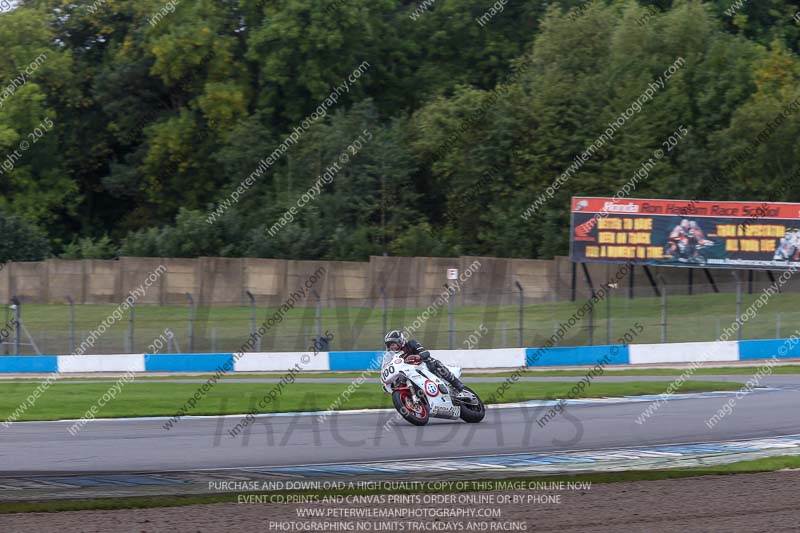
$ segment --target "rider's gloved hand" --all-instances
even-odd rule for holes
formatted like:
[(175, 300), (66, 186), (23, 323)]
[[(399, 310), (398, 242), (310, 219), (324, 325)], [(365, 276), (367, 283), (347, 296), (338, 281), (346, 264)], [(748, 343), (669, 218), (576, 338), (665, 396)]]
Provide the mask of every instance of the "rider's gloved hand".
[(405, 358), (405, 362), (409, 364), (417, 364), (421, 362), (421, 357), (418, 355), (410, 355)]

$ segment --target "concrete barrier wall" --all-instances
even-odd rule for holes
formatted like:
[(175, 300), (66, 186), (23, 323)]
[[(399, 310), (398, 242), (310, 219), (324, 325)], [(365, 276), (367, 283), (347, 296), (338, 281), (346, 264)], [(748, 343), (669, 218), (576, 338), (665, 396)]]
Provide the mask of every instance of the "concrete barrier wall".
[(71, 356), (58, 356), (58, 371), (64, 373), (91, 372), (142, 372), (146, 371), (144, 354), (121, 354), (119, 355), (93, 355)]
[(289, 369), (300, 368), (305, 371), (325, 371), (330, 370), (329, 354), (325, 351), (316, 354), (310, 353), (286, 352), (276, 352), (270, 353), (264, 352), (262, 353), (246, 353), (234, 362), (234, 370), (238, 372), (259, 371), (288, 371)]
[(526, 353), (526, 365), (530, 367), (567, 366), (580, 365), (593, 365), (603, 362), (607, 364), (629, 364), (629, 345), (602, 345), (600, 346), (563, 347), (548, 348), (541, 353), (539, 348), (527, 348)]
[[(550, 348), (537, 356), (538, 348), (469, 350), (432, 350), (432, 355), (449, 365), (467, 369), (572, 366), (660, 364), (699, 362), (717, 362), (800, 357), (800, 338), (726, 342), (616, 345)], [(209, 354), (133, 354), (78, 356), (0, 356), (0, 373), (97, 372), (213, 372), (298, 371), (359, 371), (379, 368), (382, 351), (347, 351), (343, 352), (270, 352), (245, 353), (236, 360), (231, 353)]]
[[(251, 258), (140, 258), (124, 257), (117, 260), (72, 260), (50, 259), (45, 261), (9, 263), (0, 273), (0, 302), (8, 302), (14, 295), (28, 303), (64, 303), (69, 296), (77, 303), (92, 304), (119, 303), (152, 272), (163, 264), (166, 270), (136, 303), (143, 304), (182, 305), (187, 303), (186, 293), (190, 293), (197, 304), (221, 306), (248, 304), (247, 290), (253, 294), (260, 305), (279, 305), (310, 276), (321, 268), (327, 273), (314, 287), (327, 306), (355, 304), (368, 299), (374, 304), (382, 295), (382, 287), (391, 307), (426, 306), (443, 291), (447, 269), (456, 268), (463, 273), (477, 261), (480, 265), (455, 296), (456, 305), (482, 306), (517, 304), (518, 298), (517, 281), (523, 288), (526, 303), (537, 303), (568, 300), (571, 296), (572, 264), (567, 257), (543, 260), (478, 257), (441, 258), (380, 256), (370, 258), (369, 262), (303, 261)], [(673, 288), (670, 294), (686, 294), (689, 270), (671, 267), (650, 267), (655, 279), (662, 278), (667, 285)], [(636, 268), (618, 282), (620, 296), (625, 295), (630, 281), (635, 296), (652, 296), (654, 292), (642, 268)], [(587, 270), (596, 288), (611, 280), (622, 267), (614, 264), (586, 263)], [(730, 271), (714, 271), (718, 290), (735, 291), (734, 279)], [(576, 272), (576, 298), (581, 301), (590, 297), (590, 290), (581, 267)], [(754, 271), (752, 288), (756, 293), (771, 283), (767, 271)], [(711, 287), (697, 269), (694, 273), (694, 293), (711, 291)], [(304, 304), (313, 306), (315, 299), (310, 297)], [(796, 290), (786, 285), (783, 290)]]
[(525, 349), (494, 349), (490, 350), (431, 350), (431, 355), (436, 358), (441, 360), (446, 365), (464, 368), (480, 369), (481, 368), (516, 368), (525, 365)]
[(793, 337), (788, 339), (752, 340), (739, 342), (739, 356), (740, 360), (754, 360), (772, 358), (782, 359), (789, 358), (800, 358), (800, 339)]
[(738, 342), (697, 342), (693, 343), (661, 344), (636, 344), (630, 346), (630, 364), (663, 363), (687, 363), (695, 361), (703, 361), (714, 362), (739, 360), (739, 349)]

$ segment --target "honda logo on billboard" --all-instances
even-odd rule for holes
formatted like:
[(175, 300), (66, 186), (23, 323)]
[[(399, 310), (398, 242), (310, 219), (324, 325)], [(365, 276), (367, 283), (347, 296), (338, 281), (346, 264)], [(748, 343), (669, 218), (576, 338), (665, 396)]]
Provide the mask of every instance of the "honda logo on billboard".
[(640, 208), (638, 204), (631, 203), (625, 204), (618, 204), (615, 202), (605, 202), (602, 211), (607, 212), (634, 213), (638, 213)]

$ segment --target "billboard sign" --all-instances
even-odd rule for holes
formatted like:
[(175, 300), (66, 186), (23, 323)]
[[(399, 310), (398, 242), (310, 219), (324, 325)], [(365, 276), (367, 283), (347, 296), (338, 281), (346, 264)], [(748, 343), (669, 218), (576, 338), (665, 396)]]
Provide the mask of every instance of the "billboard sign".
[(695, 266), (722, 268), (753, 268), (778, 269), (800, 266), (800, 204), (792, 203), (677, 200), (650, 199), (573, 197), (571, 207), (571, 221), (570, 253), (572, 261), (626, 263), (659, 266)]

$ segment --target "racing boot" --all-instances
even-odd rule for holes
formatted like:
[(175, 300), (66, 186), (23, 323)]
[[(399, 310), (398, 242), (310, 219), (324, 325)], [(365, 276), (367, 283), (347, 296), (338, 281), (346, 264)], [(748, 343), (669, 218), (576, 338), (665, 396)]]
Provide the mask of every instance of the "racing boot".
[(452, 396), (456, 399), (464, 401), (470, 401), (474, 398), (473, 394), (466, 390), (464, 384), (443, 364), (438, 360), (431, 358), (427, 362), (427, 366), (429, 370), (450, 384), (450, 385), (456, 392), (456, 394)]

